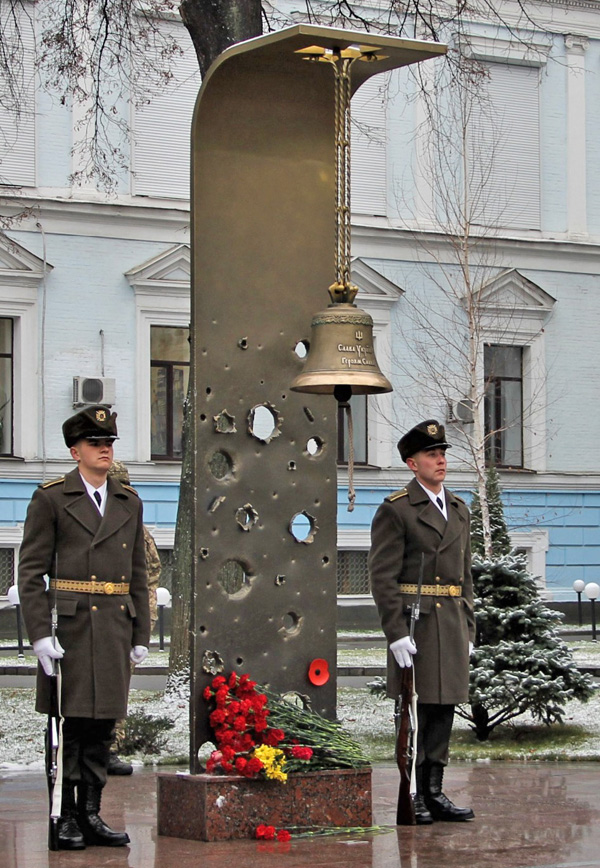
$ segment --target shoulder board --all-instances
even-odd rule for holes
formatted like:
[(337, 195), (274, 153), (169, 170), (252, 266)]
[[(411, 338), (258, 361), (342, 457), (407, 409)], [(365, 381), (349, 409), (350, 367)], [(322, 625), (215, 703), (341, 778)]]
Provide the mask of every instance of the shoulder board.
[(121, 483), (122, 487), (135, 495), (139, 498), (139, 495), (136, 489), (129, 485)]
[(393, 492), (384, 499), (389, 502), (393, 502), (400, 498), (408, 495), (408, 492), (406, 488)]
[(41, 485), (39, 487), (43, 489), (46, 489), (53, 486), (58, 484), (64, 482), (65, 478), (64, 475), (63, 477), (53, 480), (52, 480)]

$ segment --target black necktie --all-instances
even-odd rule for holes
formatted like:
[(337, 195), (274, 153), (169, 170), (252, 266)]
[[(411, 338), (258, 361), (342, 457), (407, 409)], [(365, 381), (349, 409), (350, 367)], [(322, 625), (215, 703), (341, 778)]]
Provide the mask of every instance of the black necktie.
[(436, 497), (436, 502), (441, 511), (443, 512), (443, 503), (440, 497)]
[(96, 490), (93, 494), (95, 500), (96, 500), (99, 509), (101, 508), (102, 500), (100, 493)]

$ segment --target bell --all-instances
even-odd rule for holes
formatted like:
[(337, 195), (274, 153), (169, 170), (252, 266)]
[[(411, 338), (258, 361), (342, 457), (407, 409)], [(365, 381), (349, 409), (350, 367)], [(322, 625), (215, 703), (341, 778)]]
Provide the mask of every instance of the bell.
[(339, 401), (347, 401), (351, 394), (378, 394), (392, 391), (392, 386), (380, 370), (374, 353), (373, 340), (373, 321), (371, 316), (351, 303), (335, 303), (312, 316), (310, 348), (303, 370), (292, 382), (291, 389), (300, 392), (323, 394), (334, 394)]

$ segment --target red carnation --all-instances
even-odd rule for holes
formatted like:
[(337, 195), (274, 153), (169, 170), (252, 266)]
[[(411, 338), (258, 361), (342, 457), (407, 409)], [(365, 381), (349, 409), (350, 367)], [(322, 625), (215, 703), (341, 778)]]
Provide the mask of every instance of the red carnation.
[(302, 760), (306, 760), (307, 761), (311, 759), (313, 755), (313, 751), (310, 747), (304, 746), (294, 746), (292, 749), (292, 757)]
[(289, 842), (291, 838), (291, 834), (288, 830), (282, 829), (277, 832), (277, 840), (280, 842)]
[(247, 766), (247, 770), (250, 774), (254, 775), (259, 773), (263, 769), (263, 764), (261, 760), (257, 757), (251, 757), (248, 761)]

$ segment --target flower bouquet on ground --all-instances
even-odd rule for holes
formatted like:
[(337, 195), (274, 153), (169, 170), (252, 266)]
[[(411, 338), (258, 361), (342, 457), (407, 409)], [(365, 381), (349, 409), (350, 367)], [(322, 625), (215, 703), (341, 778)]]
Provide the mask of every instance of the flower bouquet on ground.
[(206, 764), (206, 773), (238, 775), (250, 778), (263, 778), (285, 782), (289, 773), (298, 773), (327, 769), (356, 768), (367, 766), (368, 762), (361, 749), (342, 728), (338, 722), (328, 720), (307, 708), (298, 706), (278, 694), (261, 687), (246, 674), (239, 676), (233, 673), (227, 678), (219, 674), (205, 689), (203, 695), (211, 710), (209, 716), (216, 746)]

